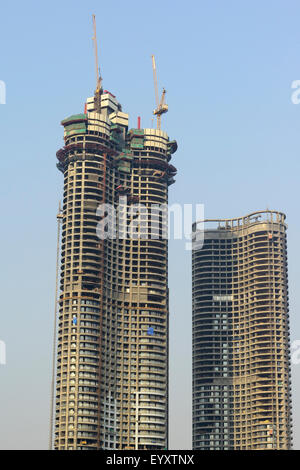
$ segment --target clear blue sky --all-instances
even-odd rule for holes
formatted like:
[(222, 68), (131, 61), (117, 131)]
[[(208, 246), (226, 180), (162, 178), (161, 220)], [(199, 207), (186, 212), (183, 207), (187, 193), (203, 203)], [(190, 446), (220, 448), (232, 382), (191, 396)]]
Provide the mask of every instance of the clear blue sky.
[[(69, 0), (45, 2), (30, 1), (6, 2), (1, 5), (0, 51), (0, 77), (7, 85), (7, 105), (0, 105), (0, 129), (1, 254), (0, 339), (7, 344), (7, 366), (0, 366), (0, 448), (46, 448), (48, 444), (49, 404), (55, 277), (56, 235), (56, 211), (62, 192), (62, 175), (57, 171), (55, 153), (63, 144), (60, 121), (68, 115), (82, 111), (85, 98), (92, 95), (95, 86), (91, 15), (96, 13), (101, 68), (105, 87), (115, 94), (130, 117), (130, 125), (135, 128), (137, 116), (141, 114), (143, 127), (150, 127), (154, 100), (151, 54), (156, 56), (160, 86), (166, 86), (169, 112), (163, 119), (163, 127), (171, 137), (177, 139), (179, 147), (173, 161), (178, 170), (177, 183), (170, 188), (170, 203), (205, 203), (205, 217), (236, 217), (254, 210), (270, 208), (285, 211), (288, 224), (290, 299), (292, 340), (300, 339), (299, 240), (300, 229), (299, 202), (300, 108), (291, 102), (291, 82), (300, 78), (300, 3), (292, 0), (202, 1), (153, 0), (149, 2), (115, 0), (114, 2)], [(184, 251), (184, 242), (174, 240), (170, 245), (171, 368), (170, 401), (172, 448), (191, 448), (191, 253)], [(293, 389), (295, 448), (300, 448), (300, 365), (293, 366)]]

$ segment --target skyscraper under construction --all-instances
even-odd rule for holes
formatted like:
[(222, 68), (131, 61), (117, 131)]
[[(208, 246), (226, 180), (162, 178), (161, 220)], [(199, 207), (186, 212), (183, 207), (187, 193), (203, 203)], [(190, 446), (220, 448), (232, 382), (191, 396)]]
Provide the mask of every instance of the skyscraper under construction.
[[(60, 290), (58, 297), (58, 310), (55, 399), (53, 431), (55, 449), (162, 449), (168, 447), (168, 327), (169, 319), (168, 296), (168, 242), (164, 236), (163, 217), (158, 215), (158, 227), (155, 236), (149, 237), (142, 233), (142, 211), (135, 209), (140, 204), (150, 210), (151, 205), (167, 204), (168, 198), (168, 186), (173, 183), (176, 170), (169, 162), (177, 147), (176, 141), (170, 141), (168, 135), (159, 128), (128, 128), (128, 114), (124, 113), (115, 96), (103, 89), (99, 77), (95, 96), (87, 99), (84, 113), (71, 116), (63, 121), (65, 146), (57, 152), (58, 168), (64, 175), (63, 207), (60, 215), (62, 226)], [(113, 218), (112, 230), (109, 236), (102, 236), (99, 229), (104, 217)], [(135, 236), (128, 236), (127, 224), (137, 220)], [(167, 108), (162, 101), (156, 111), (159, 117)], [(110, 207), (119, 216), (114, 219)]]
[(198, 230), (204, 231), (204, 243), (202, 249), (197, 249), (196, 240), (192, 257), (193, 289), (193, 448), (205, 450), (227, 449), (244, 450), (290, 449), (292, 441), (288, 298), (287, 251), (285, 215), (275, 211), (260, 211), (237, 219), (209, 220), (194, 225), (195, 238)]

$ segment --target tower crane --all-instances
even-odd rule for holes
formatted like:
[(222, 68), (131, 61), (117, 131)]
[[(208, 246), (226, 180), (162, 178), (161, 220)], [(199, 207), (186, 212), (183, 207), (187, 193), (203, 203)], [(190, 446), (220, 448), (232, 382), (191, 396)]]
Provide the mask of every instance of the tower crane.
[(96, 111), (100, 112), (101, 106), (101, 102), (102, 82), (102, 78), (100, 73), (100, 69), (98, 63), (98, 49), (97, 45), (96, 26), (96, 20), (95, 15), (92, 15), (93, 23), (93, 30), (94, 34), (92, 39), (94, 43), (95, 59), (96, 79), (95, 101), (95, 105)]
[(155, 93), (156, 103), (156, 107), (153, 112), (153, 114), (157, 116), (157, 129), (161, 130), (161, 115), (167, 112), (168, 110), (168, 106), (165, 102), (164, 103), (165, 99), (166, 90), (163, 88), (161, 99), (159, 102), (159, 98), (158, 89), (157, 76), (155, 58), (153, 54), (152, 57), (152, 63), (153, 73), (154, 83)]

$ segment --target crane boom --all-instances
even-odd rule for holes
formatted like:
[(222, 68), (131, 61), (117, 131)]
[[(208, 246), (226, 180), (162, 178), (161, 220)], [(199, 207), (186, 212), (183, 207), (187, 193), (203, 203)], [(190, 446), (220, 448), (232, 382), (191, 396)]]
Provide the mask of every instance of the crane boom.
[(95, 59), (96, 79), (96, 91), (99, 91), (101, 87), (101, 77), (99, 69), (98, 60), (98, 49), (97, 44), (96, 25), (96, 20), (95, 15), (92, 15), (93, 21), (93, 29), (94, 33), (93, 38), (95, 54)]
[(157, 129), (161, 130), (161, 115), (167, 112), (168, 110), (168, 105), (164, 103), (166, 91), (164, 88), (162, 94), (160, 102), (159, 100), (158, 89), (157, 76), (156, 65), (154, 55), (152, 55), (152, 64), (153, 72), (154, 84), (155, 92), (156, 104), (156, 108), (153, 112), (153, 114), (157, 116)]
[(152, 57), (152, 61), (153, 75), (154, 81), (155, 95), (157, 108), (159, 105), (159, 98), (158, 91), (157, 76), (156, 67), (155, 58), (153, 54)]

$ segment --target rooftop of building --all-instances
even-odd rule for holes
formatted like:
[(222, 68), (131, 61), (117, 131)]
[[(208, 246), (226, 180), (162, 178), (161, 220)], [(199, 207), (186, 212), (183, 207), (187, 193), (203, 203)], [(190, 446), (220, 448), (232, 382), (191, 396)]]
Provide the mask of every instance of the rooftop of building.
[(243, 227), (248, 226), (255, 224), (268, 223), (274, 223), (286, 225), (285, 220), (287, 216), (283, 213), (278, 211), (272, 210), (265, 210), (253, 212), (244, 216), (236, 218), (210, 219), (205, 219), (194, 222), (193, 227), (193, 233), (197, 230), (230, 230), (235, 230)]

